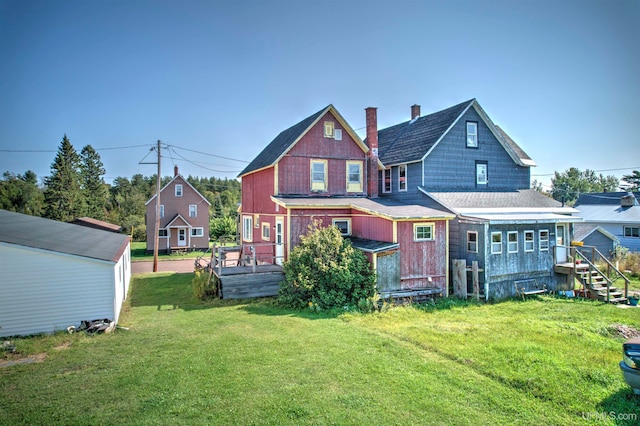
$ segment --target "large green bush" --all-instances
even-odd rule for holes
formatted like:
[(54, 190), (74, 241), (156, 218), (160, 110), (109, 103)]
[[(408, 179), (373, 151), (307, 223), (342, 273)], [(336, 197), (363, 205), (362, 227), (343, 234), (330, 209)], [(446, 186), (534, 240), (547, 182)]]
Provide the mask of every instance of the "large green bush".
[(224, 217), (218, 217), (210, 219), (210, 238), (214, 240), (222, 236), (228, 236), (232, 235), (235, 236), (237, 232), (237, 227), (236, 220), (232, 217), (226, 216)]
[(316, 310), (349, 307), (357, 307), (359, 302), (372, 298), (375, 294), (375, 275), (370, 264), (363, 253), (352, 246), (350, 241), (343, 239), (337, 226), (321, 227), (321, 223), (316, 221), (309, 228), (309, 232), (301, 238), (301, 243), (292, 250), (288, 260), (284, 264), (285, 281), (281, 284), (279, 296), (280, 302), (290, 307), (297, 308), (309, 307)]

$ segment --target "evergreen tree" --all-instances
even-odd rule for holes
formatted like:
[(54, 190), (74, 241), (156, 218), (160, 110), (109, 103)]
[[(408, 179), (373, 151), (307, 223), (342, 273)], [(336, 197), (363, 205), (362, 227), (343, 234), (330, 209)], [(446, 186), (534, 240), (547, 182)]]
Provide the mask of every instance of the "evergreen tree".
[(552, 187), (551, 193), (553, 198), (573, 206), (580, 194), (595, 192), (614, 192), (618, 188), (619, 182), (615, 176), (605, 176), (596, 174), (595, 171), (587, 169), (582, 171), (573, 167), (561, 173), (556, 171), (553, 178), (551, 179)]
[(80, 159), (76, 151), (65, 134), (59, 148), (54, 161), (51, 166), (51, 176), (44, 178), (45, 188), (44, 196), (45, 202), (45, 217), (56, 220), (67, 221), (83, 216), (85, 211), (83, 195), (81, 190), (79, 169)]
[(93, 149), (91, 145), (87, 145), (82, 150), (80, 156), (80, 169), (81, 185), (82, 191), (86, 205), (86, 215), (92, 218), (102, 220), (105, 218), (105, 209), (108, 202), (108, 192), (104, 180), (102, 176), (106, 173), (99, 154)]
[(622, 176), (622, 180), (626, 183), (625, 188), (628, 191), (634, 191), (632, 192), (640, 191), (640, 170), (633, 170), (632, 174), (624, 175)]

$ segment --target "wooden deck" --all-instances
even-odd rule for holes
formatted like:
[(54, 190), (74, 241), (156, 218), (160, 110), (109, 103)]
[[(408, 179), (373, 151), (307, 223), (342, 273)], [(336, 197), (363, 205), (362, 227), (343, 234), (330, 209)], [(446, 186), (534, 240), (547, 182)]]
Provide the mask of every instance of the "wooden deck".
[(238, 299), (277, 296), (280, 288), (280, 284), (284, 279), (284, 274), (280, 265), (255, 265), (255, 273), (253, 266), (223, 267), (219, 269), (214, 269), (213, 272), (220, 281), (220, 299)]

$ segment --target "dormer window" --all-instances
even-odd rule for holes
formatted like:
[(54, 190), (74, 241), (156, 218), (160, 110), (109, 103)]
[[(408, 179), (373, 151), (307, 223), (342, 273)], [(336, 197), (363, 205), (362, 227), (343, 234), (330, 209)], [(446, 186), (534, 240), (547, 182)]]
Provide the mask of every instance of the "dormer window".
[(175, 187), (175, 196), (177, 197), (181, 197), (183, 194), (183, 185), (181, 184), (176, 184)]
[(466, 146), (472, 148), (478, 148), (478, 135), (477, 122), (472, 122), (468, 121), (470, 122), (466, 122)]
[(327, 138), (334, 138), (334, 122), (330, 121), (325, 121), (324, 124), (324, 137)]

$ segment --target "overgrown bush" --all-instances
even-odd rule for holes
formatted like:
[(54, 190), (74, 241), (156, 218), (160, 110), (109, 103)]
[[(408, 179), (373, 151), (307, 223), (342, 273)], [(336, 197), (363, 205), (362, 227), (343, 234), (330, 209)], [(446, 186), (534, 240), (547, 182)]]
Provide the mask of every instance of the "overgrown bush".
[(210, 221), (210, 238), (214, 240), (222, 236), (232, 235), (236, 235), (237, 231), (237, 227), (236, 220), (232, 217), (227, 216), (223, 217), (212, 218)]
[(621, 250), (620, 252), (616, 251), (615, 261), (616, 259), (619, 263), (619, 269), (622, 271), (631, 271), (631, 275), (636, 277), (640, 277), (640, 252), (630, 252), (627, 250)]
[(281, 285), (279, 295), (280, 302), (287, 306), (300, 309), (308, 307), (314, 310), (323, 310), (348, 306), (357, 307), (361, 300), (372, 299), (375, 294), (375, 275), (368, 261), (363, 253), (352, 246), (350, 241), (343, 238), (336, 226), (321, 227), (321, 222), (316, 221), (309, 226), (309, 232), (301, 238), (301, 243), (292, 250), (288, 260), (283, 265), (285, 280)]
[(192, 281), (192, 287), (195, 295), (197, 299), (206, 300), (212, 298), (217, 297), (217, 291), (218, 287), (217, 282), (217, 278), (214, 274), (211, 278), (209, 272), (200, 270), (195, 272)]

